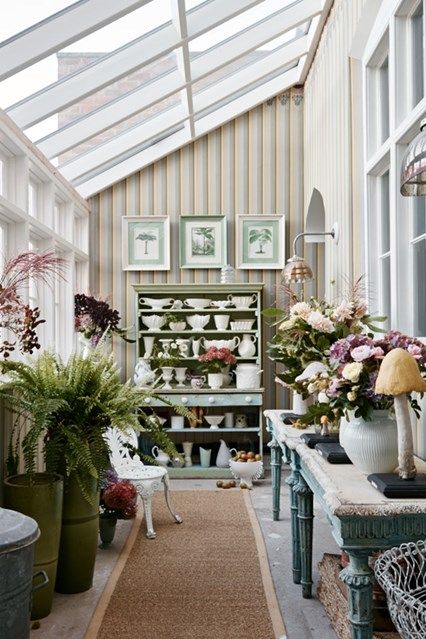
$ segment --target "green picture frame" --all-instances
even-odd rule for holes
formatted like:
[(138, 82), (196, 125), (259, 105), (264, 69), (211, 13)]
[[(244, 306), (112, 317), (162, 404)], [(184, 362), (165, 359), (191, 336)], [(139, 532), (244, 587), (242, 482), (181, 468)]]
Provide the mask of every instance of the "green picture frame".
[(187, 269), (197, 269), (202, 268), (208, 269), (221, 268), (226, 264), (227, 256), (226, 217), (223, 215), (186, 215), (180, 217), (179, 232), (179, 242), (180, 268)]
[(240, 269), (255, 270), (282, 269), (285, 264), (285, 220), (284, 215), (265, 215), (238, 215), (236, 227), (236, 266)]
[(152, 215), (143, 216), (137, 215), (123, 216), (122, 221), (122, 270), (146, 270), (163, 271), (170, 270), (170, 222), (168, 216)]

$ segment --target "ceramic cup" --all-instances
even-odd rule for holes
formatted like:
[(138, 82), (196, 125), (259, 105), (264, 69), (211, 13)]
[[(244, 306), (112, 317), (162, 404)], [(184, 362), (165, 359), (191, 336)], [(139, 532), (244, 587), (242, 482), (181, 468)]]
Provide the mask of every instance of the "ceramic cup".
[(206, 381), (206, 377), (204, 376), (193, 376), (191, 379), (191, 387), (194, 389), (201, 389)]
[(215, 325), (218, 330), (226, 330), (228, 326), (230, 318), (230, 316), (228, 315), (215, 315), (214, 317), (214, 321)]
[(184, 427), (184, 417), (179, 415), (177, 416), (171, 416), (171, 428), (174, 429), (183, 429)]

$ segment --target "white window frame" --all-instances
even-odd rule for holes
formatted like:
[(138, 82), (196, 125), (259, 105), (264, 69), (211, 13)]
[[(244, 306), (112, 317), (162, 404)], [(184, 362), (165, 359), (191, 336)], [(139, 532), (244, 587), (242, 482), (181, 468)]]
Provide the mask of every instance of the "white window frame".
[[(367, 275), (372, 311), (380, 308), (381, 284), (378, 267), (381, 233), (377, 195), (377, 182), (389, 166), (389, 203), (391, 291), (390, 309), (391, 315), (391, 328), (414, 336), (414, 300), (416, 295), (413, 278), (413, 198), (402, 197), (399, 190), (400, 168), (404, 150), (418, 132), (421, 119), (426, 116), (425, 77), (426, 70), (423, 64), (423, 97), (413, 105), (413, 77), (407, 73), (407, 57), (412, 50), (406, 46), (410, 36), (410, 19), (420, 4), (419, 0), (387, 0), (380, 8), (365, 47), (362, 59), (363, 89), (364, 154), (365, 261), (365, 268)], [(375, 121), (377, 114), (377, 104), (371, 103), (371, 68), (380, 65), (384, 50), (383, 43), (388, 43), (389, 85), (389, 135), (386, 140), (377, 141), (377, 136), (371, 144), (372, 125), (380, 130), (380, 122)], [(422, 420), (414, 424), (414, 434), (417, 453), (426, 458), (426, 402), (424, 402)], [(426, 32), (425, 25), (426, 0), (423, 0), (423, 40)], [(403, 77), (407, 79), (403, 82), (398, 81)], [(425, 340), (426, 336), (416, 336)]]

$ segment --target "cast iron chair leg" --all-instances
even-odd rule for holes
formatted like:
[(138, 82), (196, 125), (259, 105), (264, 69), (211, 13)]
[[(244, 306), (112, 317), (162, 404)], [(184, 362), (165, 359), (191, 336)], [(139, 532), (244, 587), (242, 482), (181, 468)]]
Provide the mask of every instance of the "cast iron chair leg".
[(165, 498), (168, 509), (175, 521), (175, 522), (179, 524), (183, 522), (183, 520), (181, 516), (173, 512), (170, 502), (169, 493), (169, 477), (167, 473), (163, 478), (164, 490), (165, 494)]

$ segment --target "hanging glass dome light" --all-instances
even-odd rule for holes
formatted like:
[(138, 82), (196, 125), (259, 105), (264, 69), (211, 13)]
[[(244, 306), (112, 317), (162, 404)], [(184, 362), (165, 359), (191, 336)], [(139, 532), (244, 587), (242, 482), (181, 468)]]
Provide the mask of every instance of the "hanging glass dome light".
[(401, 186), (400, 191), (403, 196), (426, 196), (426, 118), (420, 122), (420, 132), (409, 145), (402, 161), (401, 174)]

